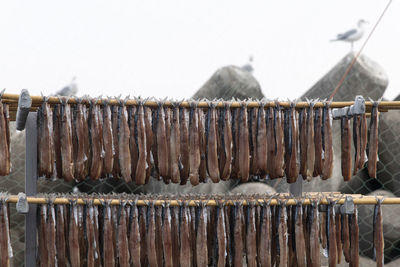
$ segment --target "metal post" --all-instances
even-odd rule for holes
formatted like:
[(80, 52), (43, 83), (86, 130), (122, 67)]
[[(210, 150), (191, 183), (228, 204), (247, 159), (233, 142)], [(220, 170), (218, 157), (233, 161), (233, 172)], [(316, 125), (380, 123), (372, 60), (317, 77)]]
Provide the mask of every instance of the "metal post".
[(296, 197), (296, 196), (300, 196), (302, 195), (303, 185), (303, 180), (302, 176), (299, 175), (297, 178), (296, 182), (289, 185), (289, 191), (292, 195)]
[[(30, 112), (27, 119), (26, 124), (26, 132), (25, 130), (26, 137), (25, 172), (25, 191), (27, 196), (32, 196), (36, 195), (37, 191), (37, 133), (36, 120), (37, 116), (36, 112)], [(25, 266), (27, 267), (36, 266), (37, 236), (36, 238), (36, 221), (37, 213), (36, 204), (29, 204), (29, 210), (25, 217)]]

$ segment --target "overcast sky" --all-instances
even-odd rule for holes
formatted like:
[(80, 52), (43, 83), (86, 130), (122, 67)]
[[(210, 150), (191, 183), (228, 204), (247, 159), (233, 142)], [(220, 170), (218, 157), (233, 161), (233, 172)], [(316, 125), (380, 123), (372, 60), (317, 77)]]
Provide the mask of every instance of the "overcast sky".
[[(26, 87), (33, 95), (53, 93), (69, 83), (72, 77), (76, 76), (80, 95), (119, 95), (169, 97), (181, 99), (189, 97), (220, 67), (231, 64), (242, 65), (246, 63), (249, 55), (254, 55), (254, 75), (260, 83), (264, 94), (269, 98), (296, 98), (309, 88), (350, 50), (350, 44), (328, 41), (340, 33), (355, 26), (359, 18), (369, 20), (368, 31), (372, 28), (387, 2), (382, 0), (290, 1), (217, 1), (213, 0), (191, 1), (98, 1), (1, 1), (0, 6), (0, 87), (16, 93)], [(394, 1), (363, 52), (381, 65), (389, 77), (389, 87), (384, 95), (391, 100), (400, 93), (400, 1)], [(358, 42), (354, 47), (357, 51), (363, 42)]]

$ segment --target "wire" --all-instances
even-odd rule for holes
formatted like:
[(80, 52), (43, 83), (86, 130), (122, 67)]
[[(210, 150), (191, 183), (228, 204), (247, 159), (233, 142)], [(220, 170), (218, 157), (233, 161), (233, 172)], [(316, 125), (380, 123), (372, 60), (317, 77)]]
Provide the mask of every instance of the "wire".
[(373, 28), (366, 39), (358, 52), (347, 69), (336, 87), (333, 91), (331, 95), (328, 100), (329, 101), (331, 101), (337, 92), (340, 87), (343, 83), (349, 72), (360, 55), (362, 51), (366, 45), (373, 33), (391, 4), (393, 0), (389, 0), (389, 1)]

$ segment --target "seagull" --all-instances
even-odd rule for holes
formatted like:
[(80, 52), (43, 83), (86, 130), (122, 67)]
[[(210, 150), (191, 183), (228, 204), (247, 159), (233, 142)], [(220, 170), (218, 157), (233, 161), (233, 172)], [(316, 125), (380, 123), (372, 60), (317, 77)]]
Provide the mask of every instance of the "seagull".
[(76, 77), (73, 77), (71, 82), (69, 84), (58, 91), (57, 91), (55, 95), (62, 96), (71, 96), (76, 95), (78, 91), (78, 87), (76, 81)]
[(353, 29), (350, 30), (344, 33), (341, 33), (337, 35), (336, 39), (330, 40), (333, 41), (341, 41), (350, 42), (351, 44), (351, 50), (353, 50), (353, 43), (358, 40), (361, 39), (364, 33), (364, 24), (368, 23), (368, 22), (362, 19), (360, 19), (357, 24), (357, 28)]

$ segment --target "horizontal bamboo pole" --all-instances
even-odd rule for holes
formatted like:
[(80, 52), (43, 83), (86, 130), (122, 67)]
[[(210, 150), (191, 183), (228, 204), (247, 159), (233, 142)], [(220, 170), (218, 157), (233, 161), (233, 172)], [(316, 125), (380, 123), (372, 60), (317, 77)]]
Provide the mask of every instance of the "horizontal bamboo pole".
[[(220, 203), (227, 205), (233, 205), (239, 201), (244, 205), (248, 205), (249, 203), (253, 203), (256, 205), (267, 202), (271, 205), (277, 205), (281, 204), (288, 205), (296, 205), (301, 201), (304, 205), (308, 205), (312, 204), (314, 200), (319, 200), (319, 204), (328, 204), (332, 201), (334, 201), (338, 204), (343, 204), (345, 200), (344, 197), (332, 196), (334, 197), (325, 196), (321, 196), (321, 198), (317, 197), (306, 197), (298, 199), (290, 198), (277, 198), (275, 197), (271, 198), (255, 199), (251, 198), (235, 200), (228, 199), (226, 200), (216, 200), (212, 199), (208, 200), (201, 199), (189, 200), (170, 200), (166, 199), (162, 200), (161, 199), (155, 200), (145, 200), (141, 199), (137, 200), (136, 205), (141, 206), (147, 206), (151, 201), (156, 206), (160, 206), (168, 202), (170, 206), (180, 206), (180, 203), (185, 202), (190, 206), (196, 206), (202, 203), (208, 206), (216, 206)], [(74, 198), (59, 197), (51, 199), (54, 204), (69, 204), (72, 199), (79, 205), (85, 205), (88, 200), (93, 200), (93, 205), (100, 205), (107, 201), (111, 201), (110, 205), (121, 205), (121, 199), (117, 198), (90, 198), (92, 197), (84, 198)], [(393, 197), (389, 198), (365, 196), (354, 195), (353, 200), (354, 204), (359, 205), (373, 205), (377, 204), (378, 200), (383, 198), (382, 204), (389, 205), (396, 205), (400, 204), (400, 197)], [(29, 204), (46, 204), (49, 202), (49, 198), (41, 197), (26, 197)], [(17, 195), (13, 195), (8, 197), (7, 203), (17, 203), (18, 199)], [(129, 198), (127, 199), (123, 199), (122, 201), (133, 201), (136, 199)], [(353, 195), (345, 195), (349, 197)]]

